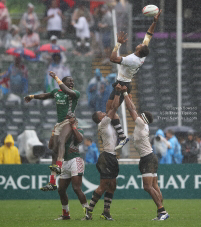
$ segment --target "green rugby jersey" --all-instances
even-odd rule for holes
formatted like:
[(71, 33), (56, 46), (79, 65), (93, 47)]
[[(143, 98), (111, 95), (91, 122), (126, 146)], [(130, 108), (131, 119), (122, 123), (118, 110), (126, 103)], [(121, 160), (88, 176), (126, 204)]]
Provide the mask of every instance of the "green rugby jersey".
[(73, 117), (75, 117), (75, 110), (78, 100), (80, 96), (80, 92), (75, 90), (73, 91), (76, 93), (76, 97), (73, 98), (71, 97), (67, 94), (62, 91), (63, 90), (54, 89), (51, 93), (56, 101), (57, 110), (58, 122), (59, 123), (65, 120), (67, 115)]
[[(80, 143), (75, 143), (74, 138), (74, 134), (72, 134), (72, 135), (68, 141), (66, 142), (65, 147), (64, 161), (67, 161), (77, 157), (80, 157), (79, 148)], [(82, 129), (81, 128), (77, 128), (78, 131), (83, 135), (84, 133)], [(71, 148), (77, 152), (75, 152), (69, 153), (69, 149)]]

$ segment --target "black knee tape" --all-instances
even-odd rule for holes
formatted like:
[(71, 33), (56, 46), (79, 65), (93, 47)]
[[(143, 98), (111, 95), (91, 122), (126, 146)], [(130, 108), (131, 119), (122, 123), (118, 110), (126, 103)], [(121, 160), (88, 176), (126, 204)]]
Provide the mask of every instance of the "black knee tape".
[(113, 119), (112, 118), (111, 123), (113, 126), (120, 124), (120, 120), (118, 119)]

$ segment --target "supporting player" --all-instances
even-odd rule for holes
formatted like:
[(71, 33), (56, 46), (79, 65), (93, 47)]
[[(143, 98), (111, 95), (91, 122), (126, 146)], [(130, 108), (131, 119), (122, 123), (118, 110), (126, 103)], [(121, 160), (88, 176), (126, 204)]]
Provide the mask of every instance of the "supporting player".
[(110, 109), (107, 114), (99, 111), (94, 113), (92, 117), (93, 121), (98, 124), (98, 129), (100, 133), (102, 139), (104, 152), (101, 153), (98, 159), (96, 166), (100, 174), (100, 184), (94, 192), (92, 197), (88, 208), (86, 208), (86, 215), (84, 220), (91, 220), (94, 207), (105, 191), (104, 200), (104, 210), (102, 214), (101, 213), (101, 218), (108, 220), (113, 220), (110, 214), (110, 205), (111, 205), (114, 192), (116, 189), (116, 177), (118, 176), (119, 168), (118, 163), (114, 149), (117, 142), (117, 138), (115, 129), (111, 124), (111, 120), (112, 120), (117, 110), (119, 105), (119, 100), (121, 87), (118, 83), (116, 86), (116, 92), (113, 103)]
[(144, 190), (148, 192), (152, 198), (158, 208), (157, 212), (157, 216), (154, 220), (166, 220), (169, 216), (165, 209), (163, 205), (163, 201), (162, 194), (158, 185), (157, 171), (158, 167), (158, 160), (156, 156), (153, 152), (149, 139), (149, 129), (148, 124), (153, 123), (153, 118), (151, 113), (146, 111), (142, 113), (138, 116), (135, 105), (129, 97), (127, 92), (128, 88), (124, 85), (122, 89), (126, 104), (126, 106), (130, 114), (136, 125), (134, 131), (134, 145), (136, 149), (140, 156), (139, 168), (142, 175)]
[(71, 137), (72, 131), (71, 127), (68, 120), (75, 117), (75, 110), (80, 94), (77, 90), (73, 90), (74, 84), (73, 78), (71, 77), (63, 77), (62, 81), (58, 78), (54, 72), (50, 72), (49, 75), (56, 80), (59, 85), (60, 89), (61, 90), (55, 89), (50, 93), (46, 93), (38, 95), (30, 95), (25, 97), (25, 102), (29, 102), (33, 99), (39, 99), (43, 100), (48, 99), (53, 99), (53, 97), (56, 101), (57, 109), (58, 122), (55, 126), (55, 131), (53, 139), (53, 151), (57, 154), (58, 152), (58, 157), (56, 163), (56, 165), (50, 166), (50, 169), (58, 174), (62, 173), (61, 172), (62, 162), (64, 156), (65, 150), (65, 145), (66, 141)]
[[(131, 83), (132, 79), (144, 62), (146, 57), (149, 53), (149, 49), (148, 46), (153, 34), (154, 34), (154, 30), (156, 26), (156, 24), (161, 13), (161, 9), (160, 12), (154, 17), (154, 21), (153, 22), (149, 28), (144, 38), (143, 43), (138, 45), (135, 50), (135, 52), (125, 57), (119, 56), (117, 56), (117, 53), (121, 45), (127, 41), (126, 36), (128, 35), (123, 33), (125, 32), (120, 32), (117, 36), (117, 43), (113, 50), (113, 51), (110, 57), (110, 61), (117, 64), (120, 64), (120, 68), (119, 66), (117, 81), (113, 84), (114, 89), (118, 82), (121, 86), (125, 86), (124, 85), (128, 88), (128, 93), (130, 93), (132, 88)], [(115, 115), (114, 119), (112, 122), (115, 128), (117, 128), (117, 132), (122, 140), (119, 144), (115, 149), (116, 150), (122, 148), (128, 141), (126, 137), (123, 133), (123, 131), (121, 127), (118, 115)], [(106, 106), (106, 113), (111, 107), (111, 105), (115, 95), (115, 88), (110, 95), (109, 99)], [(120, 106), (124, 99), (123, 95), (121, 95), (120, 98)]]
[(71, 126), (73, 132), (72, 135), (66, 144), (65, 149), (64, 161), (62, 167), (62, 171), (60, 177), (58, 192), (59, 194), (62, 206), (62, 214), (59, 218), (54, 220), (65, 220), (70, 219), (70, 213), (68, 200), (68, 196), (66, 192), (67, 189), (71, 182), (72, 182), (72, 186), (74, 191), (78, 197), (79, 200), (83, 208), (84, 212), (85, 212), (86, 207), (88, 207), (88, 203), (87, 202), (86, 197), (82, 191), (81, 186), (82, 188), (82, 176), (84, 173), (84, 160), (80, 157), (79, 150), (79, 145), (83, 140), (83, 131), (81, 128), (77, 128), (76, 126), (75, 119), (69, 119)]

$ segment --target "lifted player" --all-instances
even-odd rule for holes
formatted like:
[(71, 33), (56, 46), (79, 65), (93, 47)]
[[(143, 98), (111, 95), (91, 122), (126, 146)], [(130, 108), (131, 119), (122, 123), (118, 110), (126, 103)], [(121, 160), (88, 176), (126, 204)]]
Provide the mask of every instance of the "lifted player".
[[(128, 93), (130, 93), (132, 88), (131, 83), (132, 79), (144, 62), (146, 57), (149, 53), (149, 49), (148, 46), (153, 34), (154, 34), (154, 30), (156, 26), (156, 24), (161, 13), (161, 9), (160, 11), (154, 18), (154, 20), (152, 24), (149, 28), (144, 38), (143, 43), (138, 45), (135, 50), (135, 52), (125, 57), (119, 56), (117, 56), (117, 53), (121, 45), (127, 41), (126, 36), (128, 35), (121, 31), (117, 37), (117, 43), (113, 50), (113, 51), (110, 57), (110, 61), (117, 64), (121, 64), (120, 65), (118, 73), (117, 80), (113, 85), (114, 89), (118, 82), (121, 86), (125, 86), (124, 85), (128, 88)], [(116, 150), (121, 148), (128, 142), (128, 138), (125, 136), (121, 127), (118, 115), (115, 115), (114, 120), (113, 118), (112, 123), (116, 130), (119, 135), (119, 138), (123, 138), (122, 139), (119, 144), (115, 149)], [(111, 105), (115, 95), (115, 88), (110, 95), (109, 99), (106, 106), (106, 113), (111, 107)], [(123, 95), (121, 95), (120, 98), (120, 106), (124, 99)]]
[(29, 102), (33, 99), (38, 99), (42, 100), (49, 99), (53, 99), (53, 97), (56, 101), (57, 110), (58, 122), (55, 126), (55, 130), (53, 140), (53, 151), (57, 154), (58, 152), (58, 157), (56, 163), (56, 165), (50, 166), (50, 169), (58, 174), (62, 173), (61, 172), (62, 162), (64, 156), (65, 150), (65, 145), (66, 141), (71, 137), (72, 131), (71, 127), (68, 120), (75, 117), (75, 110), (80, 94), (77, 90), (73, 90), (74, 84), (73, 78), (71, 77), (63, 77), (62, 81), (58, 78), (54, 72), (50, 72), (49, 75), (56, 80), (59, 85), (60, 89), (61, 90), (55, 89), (50, 93), (46, 93), (38, 95), (30, 95), (25, 97), (25, 102)]
[(134, 145), (136, 149), (140, 156), (139, 168), (142, 175), (144, 190), (148, 192), (152, 198), (158, 208), (157, 212), (157, 216), (154, 220), (165, 220), (169, 218), (169, 214), (168, 214), (163, 206), (163, 201), (162, 194), (158, 185), (157, 171), (158, 169), (158, 161), (157, 157), (153, 152), (152, 147), (149, 140), (149, 129), (148, 124), (153, 123), (153, 118), (151, 113), (146, 111), (139, 116), (137, 114), (135, 105), (129, 97), (127, 92), (128, 88), (124, 85), (122, 89), (126, 104), (126, 106), (130, 114), (136, 125), (133, 133), (134, 139)]
[(119, 104), (119, 99), (121, 90), (121, 86), (117, 83), (116, 88), (116, 91), (113, 103), (110, 109), (107, 114), (99, 111), (94, 113), (92, 117), (93, 121), (98, 124), (98, 129), (100, 133), (102, 139), (103, 145), (103, 151), (100, 155), (97, 162), (96, 166), (100, 174), (100, 184), (94, 192), (92, 197), (88, 208), (86, 208), (86, 213), (85, 220), (91, 220), (94, 207), (105, 191), (104, 200), (104, 210), (100, 218), (107, 220), (113, 220), (110, 214), (110, 207), (112, 200), (114, 192), (116, 189), (116, 178), (118, 175), (119, 169), (118, 162), (116, 157), (115, 148), (117, 141), (117, 136), (115, 130), (111, 124), (111, 120), (112, 120), (118, 108)]

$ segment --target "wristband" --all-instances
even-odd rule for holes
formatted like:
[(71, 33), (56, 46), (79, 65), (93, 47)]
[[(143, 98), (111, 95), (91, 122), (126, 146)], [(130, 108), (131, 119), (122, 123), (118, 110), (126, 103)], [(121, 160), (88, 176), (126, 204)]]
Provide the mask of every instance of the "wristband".
[(117, 42), (116, 46), (114, 47), (113, 52), (117, 52), (119, 49), (121, 45), (121, 43)]
[(123, 93), (124, 97), (127, 96), (129, 95), (127, 94), (129, 93), (125, 92)]
[(153, 34), (149, 32), (147, 32), (148, 35), (153, 36)]
[(60, 85), (64, 83), (56, 76), (55, 75), (55, 79), (59, 86)]
[(34, 95), (30, 95), (28, 96), (32, 99), (34, 99)]
[(119, 91), (115, 91), (115, 95), (120, 96), (121, 94), (121, 92)]

